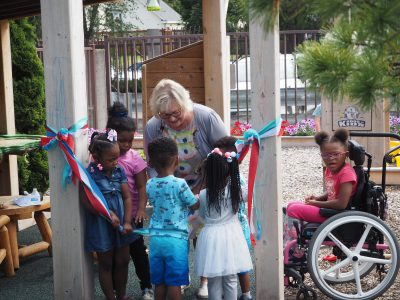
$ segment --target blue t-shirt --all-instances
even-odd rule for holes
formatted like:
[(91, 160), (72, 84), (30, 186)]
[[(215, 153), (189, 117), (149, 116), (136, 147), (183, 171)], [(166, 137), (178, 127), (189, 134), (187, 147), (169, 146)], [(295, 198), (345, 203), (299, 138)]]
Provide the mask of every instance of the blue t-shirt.
[(172, 175), (161, 178), (155, 177), (149, 180), (146, 185), (146, 190), (149, 202), (153, 207), (153, 212), (148, 229), (150, 236), (168, 236), (185, 239), (188, 239), (188, 221), (189, 207), (193, 205), (198, 201), (191, 191), (188, 185), (184, 179), (178, 178)]

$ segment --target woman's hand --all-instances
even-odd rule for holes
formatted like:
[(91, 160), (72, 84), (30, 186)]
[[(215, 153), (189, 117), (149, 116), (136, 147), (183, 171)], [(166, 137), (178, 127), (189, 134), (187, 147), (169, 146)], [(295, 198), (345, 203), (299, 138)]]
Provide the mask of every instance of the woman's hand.
[(133, 230), (131, 223), (127, 222), (125, 222), (123, 226), (123, 229), (122, 234), (128, 234), (132, 232)]
[(118, 228), (120, 225), (120, 221), (118, 217), (114, 212), (110, 210), (111, 219), (112, 225), (113, 227)]
[(139, 209), (137, 212), (135, 219), (135, 223), (138, 223), (143, 222), (148, 220), (148, 216), (145, 211), (144, 209)]

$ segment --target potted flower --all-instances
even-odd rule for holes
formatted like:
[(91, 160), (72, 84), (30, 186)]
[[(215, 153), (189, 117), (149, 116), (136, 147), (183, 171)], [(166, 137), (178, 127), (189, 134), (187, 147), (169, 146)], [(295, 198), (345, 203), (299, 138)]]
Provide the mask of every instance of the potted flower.
[(250, 128), (251, 128), (251, 124), (247, 123), (243, 123), (237, 120), (231, 128), (231, 135), (234, 136), (242, 136), (244, 132)]
[(313, 119), (309, 119), (305, 120), (301, 120), (301, 121), (294, 124), (292, 124), (286, 123), (284, 130), (284, 135), (287, 136), (314, 136), (316, 132), (315, 125), (315, 123)]

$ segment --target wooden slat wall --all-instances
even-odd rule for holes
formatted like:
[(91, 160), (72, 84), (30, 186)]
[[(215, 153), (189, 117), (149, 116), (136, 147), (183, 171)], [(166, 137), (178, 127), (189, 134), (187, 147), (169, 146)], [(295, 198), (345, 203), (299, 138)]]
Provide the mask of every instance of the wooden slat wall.
[(148, 107), (148, 101), (155, 87), (159, 81), (166, 78), (174, 80), (183, 85), (190, 93), (192, 100), (197, 103), (205, 104), (204, 83), (204, 70), (203, 47), (203, 42), (201, 41), (150, 60), (144, 63), (142, 71), (143, 101), (145, 120), (152, 118), (152, 113)]
[[(353, 139), (365, 147), (366, 151), (373, 156), (372, 161), (372, 167), (382, 167), (382, 161), (384, 153), (389, 150), (389, 138), (365, 137), (353, 137)], [(389, 132), (389, 117), (388, 100), (384, 101), (378, 101), (375, 105), (372, 110), (372, 128), (371, 132)], [(329, 133), (333, 133), (332, 104), (331, 100), (330, 100), (325, 97), (323, 97), (321, 102), (322, 106), (321, 125), (321, 129)], [(345, 99), (343, 100), (346, 102), (349, 100)], [(364, 129), (359, 131), (365, 131)], [(366, 161), (364, 165), (366, 167)]]

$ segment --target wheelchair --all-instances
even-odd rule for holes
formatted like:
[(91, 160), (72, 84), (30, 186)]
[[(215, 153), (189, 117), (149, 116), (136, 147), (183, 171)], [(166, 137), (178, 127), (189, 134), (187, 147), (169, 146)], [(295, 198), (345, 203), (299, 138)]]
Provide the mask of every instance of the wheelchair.
[[(383, 156), (382, 185), (376, 185), (369, 179), (372, 160), (372, 156), (366, 152), (364, 148), (354, 140), (349, 140), (349, 159), (353, 161), (358, 180), (357, 189), (346, 210), (342, 211), (320, 208), (320, 214), (328, 219), (321, 224), (317, 223), (306, 223), (292, 218), (292, 239), (284, 243), (284, 280), (285, 286), (298, 287), (297, 299), (317, 299), (317, 293), (304, 283), (305, 274), (309, 273), (311, 278), (320, 291), (331, 299), (374, 299), (384, 293), (395, 281), (399, 268), (399, 245), (395, 235), (385, 222), (387, 211), (387, 197), (385, 193), (386, 163), (392, 161), (393, 155), (400, 146), (391, 149)], [(394, 137), (400, 140), (400, 136), (386, 133), (370, 133), (352, 132), (350, 136), (387, 137)], [(366, 171), (363, 166), (367, 157), (367, 164)]]

